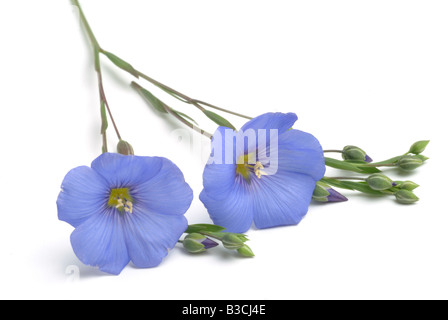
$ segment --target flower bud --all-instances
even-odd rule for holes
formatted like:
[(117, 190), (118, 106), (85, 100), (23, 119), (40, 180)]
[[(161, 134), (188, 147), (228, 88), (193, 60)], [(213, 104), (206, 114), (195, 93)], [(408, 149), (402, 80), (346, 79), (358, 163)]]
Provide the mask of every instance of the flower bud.
[(320, 181), (318, 181), (316, 185), (315, 189), (313, 193), (313, 200), (320, 202), (338, 202), (347, 201), (348, 199), (344, 196), (326, 184)]
[(430, 141), (428, 140), (421, 140), (423, 141), (419, 141), (415, 142), (410, 148), (408, 153), (419, 154), (423, 152)]
[(410, 181), (403, 181), (399, 186), (400, 189), (402, 189), (406, 190), (411, 191), (419, 187), (419, 185), (414, 182)]
[(244, 245), (238, 249), (237, 250), (238, 253), (243, 256), (247, 257), (251, 257), (255, 256), (253, 252), (249, 246), (245, 245)]
[(367, 178), (366, 181), (370, 187), (374, 190), (382, 191), (385, 190), (392, 188), (394, 185), (394, 183), (391, 179), (384, 175), (379, 173), (375, 173)]
[(319, 181), (317, 183), (312, 196), (313, 200), (320, 202), (328, 202), (328, 196), (330, 196), (330, 192), (328, 190), (329, 186)]
[(131, 145), (131, 144), (126, 141), (122, 140), (120, 140), (117, 146), (117, 151), (119, 154), (126, 155), (134, 155), (134, 151), (132, 146)]
[(349, 146), (344, 147), (342, 151), (342, 156), (344, 160), (351, 160), (368, 162), (372, 162), (372, 159), (367, 155), (365, 151), (358, 147), (349, 145)]
[(405, 155), (400, 158), (397, 163), (397, 166), (406, 171), (410, 171), (415, 169), (423, 164), (423, 160), (419, 157), (414, 155)]
[(186, 250), (191, 253), (200, 253), (205, 251), (218, 245), (216, 242), (198, 233), (191, 233), (186, 236), (183, 241), (183, 245)]
[(243, 247), (246, 240), (246, 238), (245, 237), (241, 237), (237, 234), (233, 233), (225, 233), (221, 240), (225, 248), (232, 250), (235, 249), (239, 249)]
[(411, 204), (416, 202), (420, 199), (411, 191), (403, 189), (401, 189), (395, 193), (395, 196), (398, 202), (404, 204)]

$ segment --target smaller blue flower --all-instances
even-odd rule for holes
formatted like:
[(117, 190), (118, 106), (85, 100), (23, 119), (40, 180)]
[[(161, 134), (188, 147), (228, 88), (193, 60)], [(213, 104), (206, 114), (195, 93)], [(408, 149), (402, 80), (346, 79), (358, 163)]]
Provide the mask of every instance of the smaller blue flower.
[(175, 245), (189, 225), (184, 215), (190, 206), (193, 198), (192, 190), (185, 181), (182, 173), (177, 166), (167, 159), (159, 157), (126, 156), (112, 153), (104, 153), (92, 162), (91, 167), (83, 166), (71, 170), (63, 181), (57, 203), (59, 219), (72, 225), (75, 229), (71, 235), (71, 244), (76, 255), (84, 264), (98, 267), (101, 271), (118, 275), (131, 260), (136, 267), (146, 268), (157, 266)]
[(306, 214), (317, 182), (325, 175), (325, 164), (323, 151), (319, 142), (313, 135), (291, 128), (298, 118), (294, 113), (266, 113), (249, 121), (237, 132), (225, 127), (219, 127), (213, 136), (212, 145), (212, 153), (203, 173), (203, 190), (200, 195), (200, 199), (207, 209), (211, 218), (215, 224), (225, 227), (230, 232), (245, 232), (254, 224), (259, 229), (288, 225), (298, 224)]

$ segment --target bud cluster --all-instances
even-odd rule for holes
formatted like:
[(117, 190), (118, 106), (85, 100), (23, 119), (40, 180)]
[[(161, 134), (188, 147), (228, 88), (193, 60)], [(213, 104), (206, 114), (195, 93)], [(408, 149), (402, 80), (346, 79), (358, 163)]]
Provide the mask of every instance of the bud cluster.
[(249, 246), (245, 242), (249, 240), (246, 235), (237, 233), (224, 232), (225, 229), (219, 226), (204, 224), (197, 224), (195, 225), (190, 225), (186, 232), (187, 234), (181, 242), (186, 250), (191, 253), (201, 253), (206, 251), (219, 245), (220, 244), (214, 240), (221, 241), (223, 247), (229, 250), (236, 250), (241, 255), (247, 257), (253, 257), (254, 254)]
[(393, 181), (388, 177), (382, 174), (373, 174), (366, 179), (366, 181), (370, 187), (374, 190), (381, 191), (394, 194), (398, 202), (404, 204), (409, 204), (417, 202), (419, 199), (412, 191), (419, 186), (419, 185), (411, 181)]
[(374, 163), (364, 150), (358, 147), (350, 145), (346, 146), (341, 151), (333, 150), (329, 150), (326, 152), (340, 152), (344, 161), (342, 161), (330, 158), (326, 158), (326, 165), (337, 169), (355, 172), (359, 174), (368, 174), (367, 178), (359, 177), (337, 177), (333, 178), (325, 177), (317, 183), (313, 195), (313, 200), (320, 202), (330, 202), (347, 201), (347, 198), (329, 186), (336, 187), (350, 190), (354, 190), (373, 195), (394, 195), (398, 203), (411, 204), (416, 202), (420, 199), (413, 192), (419, 185), (411, 181), (394, 181), (382, 172), (379, 167), (395, 167), (407, 172), (414, 170), (423, 165), (428, 158), (420, 153), (424, 152), (429, 142), (428, 140), (422, 140), (414, 143), (404, 155), (397, 156), (384, 161)]

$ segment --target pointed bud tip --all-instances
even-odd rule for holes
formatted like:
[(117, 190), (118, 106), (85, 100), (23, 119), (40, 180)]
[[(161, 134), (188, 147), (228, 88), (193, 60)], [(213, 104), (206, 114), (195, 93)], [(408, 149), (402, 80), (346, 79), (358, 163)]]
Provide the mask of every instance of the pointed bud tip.
[(404, 189), (401, 189), (395, 193), (396, 200), (400, 203), (403, 204), (412, 204), (418, 201), (419, 201), (419, 199), (412, 191)]
[(343, 202), (348, 201), (348, 198), (347, 198), (343, 195), (337, 191), (331, 188), (328, 190), (330, 194), (327, 198), (328, 202)]
[(204, 246), (204, 249), (208, 250), (209, 249), (213, 248), (219, 245), (218, 243), (213, 240), (209, 238), (207, 238), (201, 242)]
[(421, 140), (423, 141), (419, 141), (415, 142), (411, 147), (410, 146), (409, 153), (418, 154), (422, 153), (426, 148), (430, 141), (428, 140)]
[(244, 246), (244, 242), (247, 241), (247, 237), (243, 235), (238, 234), (234, 233), (225, 233), (221, 240), (225, 248), (232, 250), (234, 249), (238, 249)]
[(411, 181), (403, 181), (399, 186), (400, 189), (403, 189), (407, 190), (412, 191), (420, 186), (416, 183)]
[(236, 250), (241, 255), (245, 257), (254, 257), (255, 255), (249, 246), (245, 245), (244, 245)]

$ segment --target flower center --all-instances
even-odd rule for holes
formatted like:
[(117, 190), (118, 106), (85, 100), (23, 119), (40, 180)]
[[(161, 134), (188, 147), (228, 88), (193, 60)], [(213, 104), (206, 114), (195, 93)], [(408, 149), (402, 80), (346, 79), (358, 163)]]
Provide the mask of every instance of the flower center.
[(260, 180), (262, 175), (266, 175), (267, 174), (263, 171), (264, 167), (261, 162), (257, 161), (254, 160), (256, 160), (254, 152), (249, 154), (245, 154), (239, 157), (237, 163), (236, 173), (239, 174), (244, 177), (244, 178), (248, 183), (250, 180), (250, 173), (254, 173)]
[(133, 213), (133, 200), (129, 192), (129, 188), (119, 188), (117, 189), (112, 189), (110, 195), (109, 199), (108, 204), (110, 207), (114, 207), (121, 212)]

